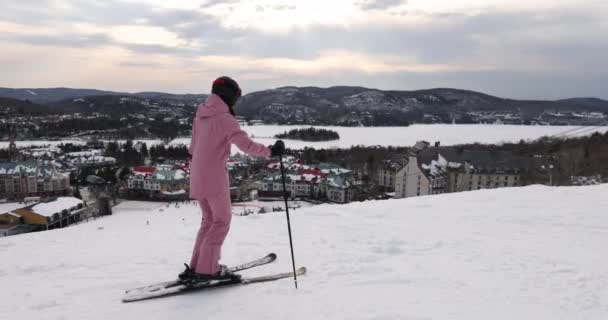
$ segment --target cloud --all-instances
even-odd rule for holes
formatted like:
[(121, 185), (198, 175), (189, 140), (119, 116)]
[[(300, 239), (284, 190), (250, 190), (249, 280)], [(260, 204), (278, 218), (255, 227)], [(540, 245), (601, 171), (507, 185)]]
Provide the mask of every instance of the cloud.
[(417, 73), (449, 72), (463, 70), (483, 70), (484, 66), (464, 66), (441, 64), (421, 64), (407, 57), (386, 55), (374, 56), (356, 52), (339, 50), (326, 50), (313, 59), (299, 59), (275, 57), (271, 58), (259, 58), (243, 56), (204, 56), (199, 59), (204, 65), (211, 65), (223, 68), (233, 68), (240, 65), (241, 70), (259, 73), (263, 71), (299, 75), (318, 75), (327, 72), (335, 72), (339, 71), (350, 72), (358, 72), (366, 74), (378, 74), (408, 72)]
[(165, 68), (168, 66), (166, 65), (161, 63), (151, 62), (131, 61), (124, 61), (117, 64), (121, 67), (143, 68), (156, 68), (154, 69), (161, 68)]
[[(156, 76), (155, 67), (177, 76), (173, 79), (157, 80), (168, 88), (179, 88), (179, 74), (189, 74), (184, 82), (198, 82), (224, 70), (246, 79), (252, 89), (289, 84), (320, 85), (373, 85), (395, 89), (425, 86), (449, 86), (481, 90), (505, 96), (530, 96), (537, 89), (537, 97), (586, 95), (607, 96), (597, 81), (606, 82), (608, 59), (608, 25), (605, 21), (608, 5), (598, 2), (550, 4), (548, 0), (530, 0), (527, 6), (511, 4), (508, 0), (434, 1), (306, 1), (205, 1), (202, 6), (194, 1), (190, 9), (165, 7), (157, 0), (107, 1), (68, 0), (8, 1), (0, 12), (0, 46), (20, 49), (3, 51), (0, 69), (11, 71), (0, 75), (0, 82), (7, 86), (17, 79), (32, 81), (43, 78), (37, 70), (61, 70), (49, 59), (39, 59), (24, 52), (61, 55), (65, 65), (88, 70), (92, 63), (102, 65), (99, 61), (79, 59), (91, 55), (103, 58), (103, 66), (112, 65), (119, 74), (121, 67), (141, 71), (125, 74), (125, 83), (154, 84), (151, 79), (141, 80), (142, 72)], [(76, 81), (83, 73), (60, 73), (65, 82)], [(110, 83), (111, 75), (104, 76), (105, 71), (96, 69), (98, 82)]]
[(383, 10), (402, 5), (403, 4), (407, 3), (407, 1), (403, 0), (364, 0), (357, 3), (363, 10)]
[(206, 0), (202, 5), (201, 3), (200, 8), (206, 9), (207, 8), (215, 6), (221, 4), (234, 4), (240, 2), (240, 0)]
[(89, 47), (96, 47), (106, 45), (112, 43), (111, 38), (105, 34), (73, 34), (49, 35), (27, 34), (3, 33), (0, 36), (0, 40), (30, 44), (34, 45), (51, 46), (74, 47), (78, 48)]

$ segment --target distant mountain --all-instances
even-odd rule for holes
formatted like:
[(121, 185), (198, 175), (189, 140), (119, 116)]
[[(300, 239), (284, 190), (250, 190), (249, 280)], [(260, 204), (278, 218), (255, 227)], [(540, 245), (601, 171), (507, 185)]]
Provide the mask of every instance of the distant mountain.
[[(544, 111), (608, 111), (608, 102), (600, 99), (573, 99), (557, 101), (541, 101), (505, 99), (473, 91), (445, 88), (411, 91), (387, 91), (357, 87), (332, 87), (328, 88), (306, 87), (284, 87), (251, 93), (242, 98), (237, 106), (239, 114), (253, 118), (282, 123), (349, 123), (360, 122), (365, 123), (367, 118), (378, 120), (378, 116), (384, 121), (398, 118), (419, 122), (425, 114), (436, 116), (444, 122), (459, 114), (470, 112), (513, 112), (525, 117), (537, 116)], [(379, 125), (377, 121), (371, 125)]]
[(146, 113), (150, 112), (156, 114), (161, 111), (166, 112), (168, 110), (173, 114), (180, 114), (184, 111), (195, 112), (194, 108), (198, 103), (204, 99), (204, 95), (186, 95), (154, 94), (127, 94), (123, 95), (111, 95), (89, 96), (77, 98), (71, 98), (46, 104), (52, 111), (59, 113), (102, 113), (118, 115), (124, 115), (134, 113)]
[(25, 88), (18, 89), (6, 88), (0, 88), (0, 97), (5, 97), (22, 100), (26, 100), (42, 104), (59, 101), (65, 99), (99, 95), (128, 95), (128, 93), (123, 93), (90, 89), (57, 88), (33, 88), (29, 89)]
[(190, 104), (199, 102), (205, 99), (207, 95), (201, 94), (173, 94), (158, 92), (143, 92), (133, 93), (106, 91), (102, 90), (90, 89), (56, 88), (22, 88), (18, 89), (6, 88), (0, 88), (0, 97), (4, 97), (22, 100), (26, 100), (42, 104), (47, 104), (69, 99), (73, 99), (91, 96), (135, 96), (160, 100), (176, 102), (182, 102)]
[[(293, 124), (326, 124), (349, 125), (406, 125), (413, 122), (441, 122), (478, 123), (480, 118), (474, 113), (509, 113), (522, 121), (535, 118), (547, 111), (553, 112), (580, 111), (608, 112), (608, 101), (595, 98), (574, 98), (555, 101), (543, 100), (518, 100), (501, 98), (473, 91), (445, 88), (410, 91), (380, 90), (361, 87), (339, 86), (330, 88), (307, 87), (285, 87), (249, 93), (242, 98), (236, 107), (238, 114), (250, 119), (260, 119), (270, 123)], [(56, 88), (40, 89), (18, 89), (0, 88), (0, 96), (47, 105), (55, 112), (104, 112), (120, 110), (127, 112), (137, 112), (153, 103), (164, 106), (193, 107), (203, 101), (207, 95), (201, 94), (173, 94), (158, 92), (125, 93), (87, 89)], [(78, 101), (81, 98), (104, 97), (95, 103)]]
[(53, 110), (60, 113), (87, 113), (94, 112), (112, 114), (117, 114), (138, 113), (146, 111), (150, 105), (145, 100), (145, 98), (133, 97), (127, 94), (128, 95), (108, 95), (90, 96), (66, 99), (59, 101), (48, 103), (48, 106)]
[(40, 105), (29, 101), (25, 101), (11, 98), (4, 97), (0, 97), (0, 112), (6, 112), (12, 114), (45, 114), (50, 112), (50, 108), (47, 106)]
[(208, 94), (173, 94), (158, 92), (139, 92), (131, 95), (135, 96), (154, 99), (160, 101), (172, 103), (183, 103), (189, 105), (194, 105), (198, 104), (202, 102), (207, 98)]
[(599, 108), (601, 109), (608, 110), (608, 101), (596, 98), (571, 98), (573, 99), (569, 99), (559, 100), (560, 103), (570, 105), (575, 105), (582, 108), (591, 108), (595, 109)]

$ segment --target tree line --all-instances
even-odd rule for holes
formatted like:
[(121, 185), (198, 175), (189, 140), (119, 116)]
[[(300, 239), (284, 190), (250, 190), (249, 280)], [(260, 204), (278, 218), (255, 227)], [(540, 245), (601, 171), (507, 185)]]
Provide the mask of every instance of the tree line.
[(338, 140), (341, 138), (337, 132), (331, 130), (319, 128), (309, 127), (311, 128), (299, 129), (294, 129), (275, 135), (276, 139), (288, 139), (308, 141), (325, 141)]

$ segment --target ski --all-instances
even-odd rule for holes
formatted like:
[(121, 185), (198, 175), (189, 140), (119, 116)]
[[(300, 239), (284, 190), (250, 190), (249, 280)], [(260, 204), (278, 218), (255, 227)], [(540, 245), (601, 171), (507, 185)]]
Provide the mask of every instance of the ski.
[[(271, 263), (275, 261), (277, 257), (275, 253), (270, 253), (262, 258), (257, 259), (252, 261), (229, 268), (229, 271), (234, 273), (249, 269), (255, 267), (260, 266)], [(156, 290), (164, 288), (168, 288), (176, 286), (183, 284), (181, 280), (177, 279), (173, 280), (164, 282), (141, 287), (129, 289), (124, 292), (127, 294), (133, 293), (136, 291), (147, 291)]]
[[(142, 291), (127, 293), (122, 300), (125, 303), (170, 296), (207, 289), (232, 286), (241, 285), (272, 281), (286, 278), (290, 278), (294, 276), (293, 272), (286, 272), (265, 276), (246, 278), (242, 278), (239, 280), (216, 280), (207, 282), (191, 284), (182, 284), (169, 287), (160, 287)], [(303, 275), (307, 272), (305, 267), (301, 267), (296, 270), (296, 275)]]

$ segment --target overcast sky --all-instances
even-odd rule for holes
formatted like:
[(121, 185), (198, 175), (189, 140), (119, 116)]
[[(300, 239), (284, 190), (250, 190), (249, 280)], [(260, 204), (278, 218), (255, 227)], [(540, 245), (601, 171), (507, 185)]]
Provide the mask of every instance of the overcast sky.
[(592, 96), (608, 99), (608, 0), (598, 0), (309, 0), (259, 1), (239, 0), (109, 0), (97, 1), (75, 0), (0, 0), (0, 87), (54, 87), (59, 86), (127, 91), (151, 91), (208, 93), (211, 80), (220, 75), (230, 75), (238, 81), (246, 92), (289, 85), (312, 86), (354, 85), (386, 89), (409, 90), (440, 87), (469, 89), (510, 98), (554, 99), (579, 96)]

